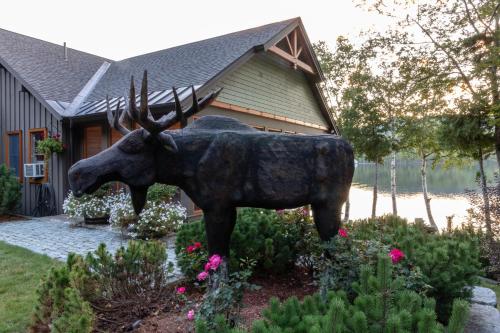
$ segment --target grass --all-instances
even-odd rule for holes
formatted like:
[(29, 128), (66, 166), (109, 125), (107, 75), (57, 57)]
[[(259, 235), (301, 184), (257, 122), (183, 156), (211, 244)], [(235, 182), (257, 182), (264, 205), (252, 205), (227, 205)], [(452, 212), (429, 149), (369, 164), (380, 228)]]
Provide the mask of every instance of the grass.
[(62, 263), (43, 255), (37, 254), (26, 249), (0, 242), (0, 333), (15, 332), (25, 332), (30, 322), (31, 314), (36, 298), (36, 290), (42, 277), (48, 272), (49, 268)]
[(500, 285), (498, 284), (496, 285), (488, 283), (482, 280), (481, 285), (484, 287), (492, 289), (496, 294), (497, 298), (497, 307), (500, 311)]

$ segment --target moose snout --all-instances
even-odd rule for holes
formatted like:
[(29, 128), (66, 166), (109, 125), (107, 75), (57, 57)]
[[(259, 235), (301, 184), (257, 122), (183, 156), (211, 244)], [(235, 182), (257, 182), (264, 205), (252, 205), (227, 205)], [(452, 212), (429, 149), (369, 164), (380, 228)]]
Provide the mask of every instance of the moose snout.
[(96, 180), (92, 172), (87, 172), (92, 170), (95, 166), (85, 164), (85, 160), (81, 160), (74, 164), (70, 169), (68, 173), (68, 177), (69, 183), (71, 190), (76, 197), (82, 196), (96, 181)]

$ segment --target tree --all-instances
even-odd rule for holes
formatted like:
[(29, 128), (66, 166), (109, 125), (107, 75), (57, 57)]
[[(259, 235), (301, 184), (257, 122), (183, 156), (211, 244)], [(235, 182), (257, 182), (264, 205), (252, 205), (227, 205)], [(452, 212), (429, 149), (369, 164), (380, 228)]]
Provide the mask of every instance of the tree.
[(456, 153), (460, 157), (465, 157), (472, 158), (478, 161), (480, 173), (480, 181), (484, 207), (485, 228), (487, 237), (491, 240), (493, 236), (491, 221), (489, 193), (487, 187), (487, 180), (485, 175), (483, 162), (494, 151), (495, 131), (488, 118), (488, 108), (487, 101), (483, 104), (471, 102), (468, 103), (464, 102), (459, 105), (458, 112), (450, 112), (443, 116), (441, 123), (439, 134), (440, 141), (451, 151)]
[[(362, 52), (353, 46), (347, 38), (340, 36), (337, 39), (334, 52), (332, 52), (324, 41), (320, 41), (312, 45), (317, 56), (326, 79), (322, 87), (329, 99), (334, 111), (337, 124), (341, 131), (343, 137), (349, 140), (348, 133), (344, 132), (342, 113), (343, 108), (347, 106), (347, 100), (343, 97), (349, 87), (349, 83), (351, 75), (362, 66), (366, 65), (367, 59), (372, 55), (367, 52)], [(345, 204), (344, 217), (344, 223), (349, 220), (350, 203), (349, 196)]]
[(447, 106), (447, 102), (445, 98), (450, 89), (450, 82), (444, 78), (435, 75), (436, 69), (439, 65), (437, 59), (430, 54), (427, 54), (421, 50), (415, 50), (416, 52), (412, 57), (408, 58), (404, 71), (406, 75), (413, 78), (414, 85), (411, 92), (411, 96), (405, 106), (405, 110), (404, 114), (401, 118), (401, 124), (399, 128), (401, 148), (418, 156), (421, 162), (421, 166), (420, 170), (423, 196), (429, 222), (433, 228), (438, 229), (432, 214), (430, 203), (431, 199), (428, 193), (427, 184), (427, 163), (432, 158), (434, 166), (444, 154), (444, 148), (440, 143), (439, 139), (440, 117)]
[[(465, 0), (431, 1), (415, 5), (413, 0), (375, 0), (370, 7), (382, 14), (396, 18), (401, 29), (410, 32), (417, 29), (421, 33), (413, 34), (412, 42), (427, 46), (441, 60), (439, 70), (436, 74), (445, 75), (450, 79), (455, 81), (455, 93), (463, 102), (481, 105), (485, 117), (494, 129), (494, 139), (492, 143), (496, 153), (497, 163), (500, 168), (500, 97), (499, 86), (500, 46), (500, 3), (496, 0)], [(400, 15), (406, 11), (406, 15)], [(368, 2), (361, 0), (364, 4)]]
[(372, 217), (376, 217), (376, 209), (378, 190), (378, 166), (391, 151), (390, 118), (385, 106), (381, 87), (384, 83), (382, 74), (378, 76), (374, 74), (370, 62), (377, 56), (375, 44), (370, 40), (360, 47), (356, 47), (344, 37), (338, 37), (335, 52), (331, 52), (323, 41), (315, 44), (315, 49), (326, 77), (326, 83), (323, 87), (332, 98), (337, 120), (343, 136), (351, 142), (358, 158), (362, 156), (367, 160), (375, 163), (375, 175), (373, 191)]
[(391, 151), (391, 141), (389, 135), (389, 123), (385, 114), (382, 110), (380, 100), (376, 98), (372, 93), (377, 83), (376, 78), (372, 76), (367, 68), (361, 68), (360, 70), (352, 74), (350, 78), (350, 87), (344, 92), (345, 108), (341, 110), (341, 115), (343, 126), (343, 131), (353, 144), (355, 150), (367, 160), (375, 163), (375, 176), (373, 189), (372, 218), (376, 217), (376, 209), (378, 190), (378, 167), (383, 161), (384, 157), (388, 155)]

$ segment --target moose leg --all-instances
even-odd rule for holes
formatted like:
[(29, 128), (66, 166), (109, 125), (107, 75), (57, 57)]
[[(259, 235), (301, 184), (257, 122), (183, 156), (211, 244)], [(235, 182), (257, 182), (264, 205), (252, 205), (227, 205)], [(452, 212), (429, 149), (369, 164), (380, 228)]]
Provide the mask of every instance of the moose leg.
[[(227, 281), (228, 277), (228, 268), (229, 248), (230, 238), (235, 225), (236, 215), (236, 209), (232, 206), (231, 208), (219, 209), (204, 211), (204, 216), (208, 247), (209, 256), (216, 254), (220, 255), (223, 260), (219, 269), (221, 273), (219, 277)], [(217, 289), (220, 281), (217, 279), (213, 280), (213, 275), (209, 282), (210, 290)]]
[(323, 203), (319, 204), (313, 204), (312, 207), (314, 220), (317, 230), (322, 241), (328, 241), (336, 235), (337, 235), (341, 222), (341, 206), (331, 203)]
[(236, 212), (235, 208), (228, 208), (226, 209), (217, 209), (208, 211), (204, 211), (205, 226), (207, 238), (209, 256), (216, 254), (220, 255), (222, 257), (229, 257), (229, 244), (231, 235), (234, 228), (236, 217)]

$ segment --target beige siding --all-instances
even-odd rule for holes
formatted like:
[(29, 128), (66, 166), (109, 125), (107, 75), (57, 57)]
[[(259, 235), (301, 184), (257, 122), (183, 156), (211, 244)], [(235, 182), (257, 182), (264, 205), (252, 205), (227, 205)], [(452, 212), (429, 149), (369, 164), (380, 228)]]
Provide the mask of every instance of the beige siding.
[(305, 74), (277, 61), (271, 56), (262, 54), (254, 57), (234, 72), (222, 79), (218, 85), (224, 88), (219, 97), (219, 101), (273, 114), (328, 127), (327, 123), (321, 113), (318, 102), (314, 96)]
[[(5, 162), (5, 136), (8, 131), (22, 130), (23, 154), (23, 163), (28, 163), (29, 159), (28, 155), (29, 151), (28, 147), (29, 143), (28, 129), (32, 128), (46, 128), (49, 135), (57, 133), (63, 135), (63, 140), (66, 133), (63, 133), (62, 123), (49, 111), (32, 95), (28, 92), (23, 91), (21, 83), (10, 73), (5, 68), (0, 68), (0, 136), (2, 141), (0, 152), (0, 164)], [(65, 166), (62, 156), (54, 156), (50, 162), (49, 179), (53, 186), (55, 191), (57, 208), (59, 214), (64, 198), (64, 191), (66, 180), (66, 174), (67, 166)], [(22, 203), (20, 213), (30, 215), (35, 206), (36, 200), (36, 192), (38, 185), (29, 183), (28, 179), (24, 179), (22, 189)]]

